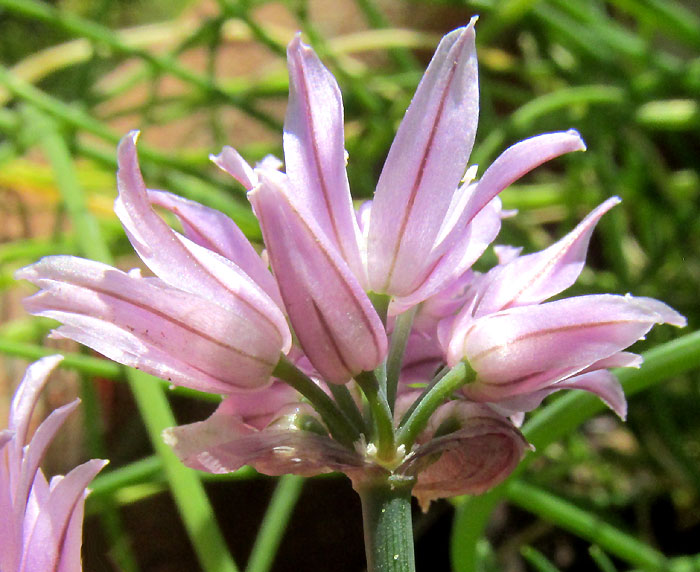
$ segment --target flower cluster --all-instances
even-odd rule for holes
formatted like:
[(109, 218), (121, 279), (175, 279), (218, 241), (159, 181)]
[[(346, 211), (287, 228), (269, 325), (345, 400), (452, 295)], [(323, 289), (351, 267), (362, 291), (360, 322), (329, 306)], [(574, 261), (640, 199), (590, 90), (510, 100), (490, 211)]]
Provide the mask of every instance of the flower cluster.
[[(288, 47), (290, 94), (284, 132), (284, 165), (270, 156), (253, 168), (229, 146), (212, 160), (244, 186), (261, 227), (266, 251), (260, 256), (231, 219), (214, 210), (166, 192), (146, 189), (137, 160), (135, 131), (119, 144), (118, 196), (115, 209), (137, 253), (155, 276), (124, 272), (93, 261), (64, 256), (48, 257), (17, 273), (41, 289), (25, 303), (30, 312), (63, 322), (53, 335), (74, 339), (121, 363), (137, 367), (179, 385), (225, 396), (209, 420), (168, 430), (164, 436), (187, 465), (210, 472), (229, 472), (247, 463), (265, 474), (344, 472), (357, 484), (370, 475), (389, 474), (415, 480), (414, 493), (423, 503), (442, 496), (482, 492), (509, 475), (528, 446), (516, 427), (524, 414), (555, 390), (574, 387), (596, 393), (622, 417), (625, 413), (624, 394), (608, 367), (639, 366), (640, 357), (623, 351), (660, 322), (683, 326), (684, 318), (658, 300), (601, 294), (547, 301), (574, 283), (583, 267), (589, 240), (597, 221), (620, 200), (613, 198), (603, 203), (563, 239), (541, 252), (525, 255), (513, 247), (496, 247), (499, 263), (483, 275), (470, 269), (498, 234), (504, 215), (498, 193), (543, 162), (586, 147), (576, 131), (547, 133), (510, 146), (477, 180), (475, 168), (467, 168), (478, 121), (478, 85), (474, 21), (443, 37), (398, 130), (378, 182), (374, 199), (354, 209), (346, 172), (342, 100), (337, 83), (312, 50), (296, 37)], [(155, 206), (178, 216), (183, 232), (176, 232), (156, 213)]]
[(55, 476), (48, 482), (39, 466), (49, 445), (65, 420), (77, 407), (79, 399), (53, 411), (38, 428), (29, 441), (28, 436), (30, 421), (40, 394), (51, 372), (61, 360), (62, 356), (50, 356), (42, 359), (30, 366), (18, 387), (11, 404), (8, 429), (0, 431), (0, 539), (0, 569), (4, 572), (70, 572), (82, 570), (81, 557), (83, 511), (87, 485), (107, 462), (95, 459), (74, 468), (67, 476)]

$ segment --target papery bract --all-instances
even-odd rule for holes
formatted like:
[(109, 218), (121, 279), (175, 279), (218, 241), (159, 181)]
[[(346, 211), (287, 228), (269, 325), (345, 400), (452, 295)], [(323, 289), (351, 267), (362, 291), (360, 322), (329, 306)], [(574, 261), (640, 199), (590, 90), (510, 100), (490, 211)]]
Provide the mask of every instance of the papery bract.
[(294, 474), (308, 476), (338, 471), (348, 474), (362, 473), (366, 461), (356, 452), (348, 449), (335, 441), (326, 433), (306, 430), (306, 426), (311, 422), (319, 429), (324, 428), (314, 410), (307, 404), (299, 403), (299, 397), (289, 387), (280, 383), (264, 390), (255, 396), (256, 403), (233, 396), (224, 400), (215, 413), (205, 421), (167, 429), (164, 433), (164, 439), (187, 466), (215, 474), (232, 472), (247, 464), (268, 475)]
[[(420, 444), (413, 453), (397, 470), (400, 474), (414, 474), (418, 477), (413, 492), (425, 512), (433, 499), (468, 494), (480, 494), (497, 485), (513, 471), (522, 458), (528, 445), (524, 438), (510, 422), (486, 406), (455, 399), (438, 408), (431, 418), (429, 425), (419, 439)], [(441, 427), (449, 427), (447, 432), (440, 434)]]

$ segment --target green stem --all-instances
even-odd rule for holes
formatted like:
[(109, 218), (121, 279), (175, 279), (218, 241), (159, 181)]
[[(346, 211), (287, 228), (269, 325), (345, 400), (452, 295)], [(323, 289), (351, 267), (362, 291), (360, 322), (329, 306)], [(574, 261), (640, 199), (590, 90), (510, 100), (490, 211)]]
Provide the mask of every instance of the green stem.
[(373, 292), (369, 292), (368, 296), (384, 325), (386, 325), (389, 303), (390, 305), (391, 297), (384, 294), (380, 294)]
[(164, 469), (168, 483), (183, 522), (203, 570), (210, 572), (236, 572), (238, 569), (229, 552), (226, 542), (214, 516), (214, 512), (205, 490), (196, 473), (183, 466), (170, 447), (161, 438), (162, 431), (177, 424), (163, 391), (150, 375), (134, 370), (127, 370), (127, 376), (140, 413), (147, 428), (153, 447), (162, 460)]
[[(122, 135), (109, 128), (103, 123), (78, 107), (70, 105), (37, 88), (23, 80), (2, 66), (0, 66), (0, 86), (4, 87), (17, 98), (25, 101), (55, 119), (72, 127), (88, 132), (102, 140), (112, 144), (117, 144), (120, 140)], [(139, 155), (140, 159), (175, 170), (182, 174), (188, 175), (209, 182), (216, 186), (216, 179), (203, 175), (200, 169), (189, 162), (167, 153), (160, 152), (142, 142), (139, 146)]]
[(387, 476), (360, 483), (357, 488), (361, 499), (364, 529), (365, 546), (367, 561), (367, 572), (415, 572), (411, 504), (411, 491), (414, 481), (399, 478), (395, 476)]
[(377, 458), (382, 461), (393, 462), (396, 456), (393, 421), (393, 417), (384, 393), (380, 390), (380, 386), (374, 372), (363, 372), (354, 378), (367, 397), (370, 409), (372, 413), (374, 429), (372, 439), (376, 439), (377, 453)]
[[(119, 379), (124, 377), (124, 370), (122, 366), (113, 362), (76, 353), (60, 352), (65, 357), (60, 366), (64, 368), (72, 368), (86, 375), (111, 379)], [(0, 353), (32, 360), (36, 360), (42, 357), (57, 354), (56, 349), (13, 340), (4, 336), (0, 338)]]
[(67, 145), (54, 120), (43, 113), (32, 107), (26, 107), (26, 113), (28, 126), (33, 132), (41, 134), (40, 143), (43, 150), (51, 165), (57, 186), (61, 194), (62, 201), (75, 228), (76, 237), (78, 238), (80, 251), (83, 256), (102, 262), (109, 262), (110, 254), (106, 244), (102, 239), (97, 221), (89, 212), (86, 197), (80, 184), (73, 160)]
[(393, 411), (397, 392), (399, 376), (401, 370), (404, 353), (413, 322), (418, 306), (415, 306), (397, 317), (392, 334), (386, 365), (386, 382), (387, 400), (392, 411)]
[(418, 399), (413, 409), (402, 419), (397, 438), (398, 443), (405, 445), (407, 451), (410, 450), (417, 437), (426, 426), (430, 417), (438, 407), (458, 389), (464, 385), (474, 380), (476, 374), (466, 362), (460, 362), (445, 375), (435, 384), (428, 387)]
[(304, 396), (321, 416), (333, 438), (348, 447), (353, 448), (353, 444), (361, 437), (350, 421), (338, 408), (329, 396), (311, 379), (286, 358), (282, 356), (273, 372), (273, 376), (277, 377), (295, 389)]
[(284, 475), (279, 480), (276, 488), (268, 507), (257, 536), (245, 572), (268, 572), (272, 565), (284, 532), (300, 494), (304, 482), (304, 478), (294, 475)]
[(632, 565), (641, 567), (646, 570), (666, 570), (667, 561), (663, 554), (644, 543), (610, 525), (597, 516), (581, 509), (574, 505), (542, 489), (535, 487), (520, 480), (513, 480), (506, 486), (506, 495), (509, 500), (520, 507), (541, 517), (594, 543)]
[(358, 432), (367, 434), (367, 428), (361, 412), (346, 385), (328, 384), (329, 389), (341, 411), (346, 415)]

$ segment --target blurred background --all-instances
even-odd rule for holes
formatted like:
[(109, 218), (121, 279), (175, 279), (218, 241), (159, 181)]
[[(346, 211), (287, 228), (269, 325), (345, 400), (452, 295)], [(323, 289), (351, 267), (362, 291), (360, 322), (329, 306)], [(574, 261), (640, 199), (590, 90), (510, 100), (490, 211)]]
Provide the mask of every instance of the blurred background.
[[(28, 361), (58, 349), (71, 357), (45, 395), (47, 411), (80, 393), (84, 405), (48, 458), (48, 473), (63, 473), (88, 456), (112, 459), (88, 501), (84, 551), (85, 571), (191, 571), (202, 565), (173, 504), (167, 479), (122, 369), (78, 347), (45, 339), (53, 324), (26, 316), (18, 302), (32, 290), (12, 279), (14, 270), (44, 255), (62, 253), (114, 260), (124, 270), (139, 264), (111, 208), (115, 195), (115, 144), (128, 129), (141, 129), (140, 159), (148, 186), (170, 190), (227, 212), (254, 241), (261, 237), (241, 187), (218, 173), (207, 157), (229, 143), (251, 162), (271, 153), (281, 157), (281, 129), (287, 97), (285, 46), (298, 29), (337, 77), (344, 95), (349, 178), (356, 200), (370, 197), (395, 131), (440, 37), (478, 13), (477, 38), (480, 66), (481, 119), (471, 163), (487, 166), (508, 145), (541, 132), (577, 128), (589, 149), (546, 165), (502, 193), (505, 208), (519, 210), (518, 216), (506, 221), (497, 242), (539, 250), (561, 237), (607, 196), (619, 195), (624, 201), (602, 220), (593, 238), (586, 271), (568, 294), (611, 292), (657, 297), (689, 317), (686, 332), (660, 327), (634, 349), (640, 351), (698, 329), (700, 271), (700, 5), (694, 0), (442, 0), (288, 0), (280, 3), (261, 0), (0, 0), (0, 419), (6, 419), (9, 398)], [(700, 570), (700, 468), (700, 375), (689, 364), (631, 397), (627, 424), (605, 411), (543, 448), (516, 481), (482, 498), (438, 502), (415, 519), (419, 570)], [(361, 571), (364, 565), (359, 500), (344, 477), (274, 480), (244, 470), (232, 477), (204, 480), (217, 521), (238, 568), (251, 571)], [(204, 419), (216, 404), (179, 390), (167, 394), (178, 423)], [(478, 264), (485, 269), (496, 260), (489, 251)]]

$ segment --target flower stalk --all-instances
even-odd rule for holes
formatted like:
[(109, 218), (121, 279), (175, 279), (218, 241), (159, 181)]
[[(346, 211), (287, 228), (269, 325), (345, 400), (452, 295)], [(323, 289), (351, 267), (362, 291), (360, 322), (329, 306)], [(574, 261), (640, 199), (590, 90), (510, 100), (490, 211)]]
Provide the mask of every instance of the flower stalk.
[(407, 451), (410, 450), (417, 437), (426, 426), (432, 414), (442, 404), (458, 389), (475, 379), (475, 371), (463, 360), (455, 366), (434, 385), (430, 385), (416, 401), (413, 408), (407, 412), (400, 424), (400, 428), (397, 435), (397, 442), (404, 445)]
[(394, 430), (392, 414), (385, 395), (374, 372), (363, 372), (354, 378), (366, 396), (373, 420), (373, 436), (377, 449), (376, 456), (380, 463), (395, 464), (397, 455), (395, 445)]
[(418, 307), (414, 306), (397, 317), (392, 335), (386, 362), (386, 376), (387, 400), (392, 411), (393, 411), (397, 393), (398, 383), (407, 342), (412, 326), (414, 317)]
[(411, 505), (411, 491), (414, 483), (414, 479), (394, 475), (371, 479), (357, 485), (362, 505), (365, 546), (368, 572), (415, 572)]
[(283, 380), (306, 398), (321, 416), (333, 438), (350, 448), (359, 438), (359, 434), (352, 424), (338, 408), (328, 395), (321, 390), (310, 378), (286, 358), (283, 355), (274, 370), (273, 375)]

